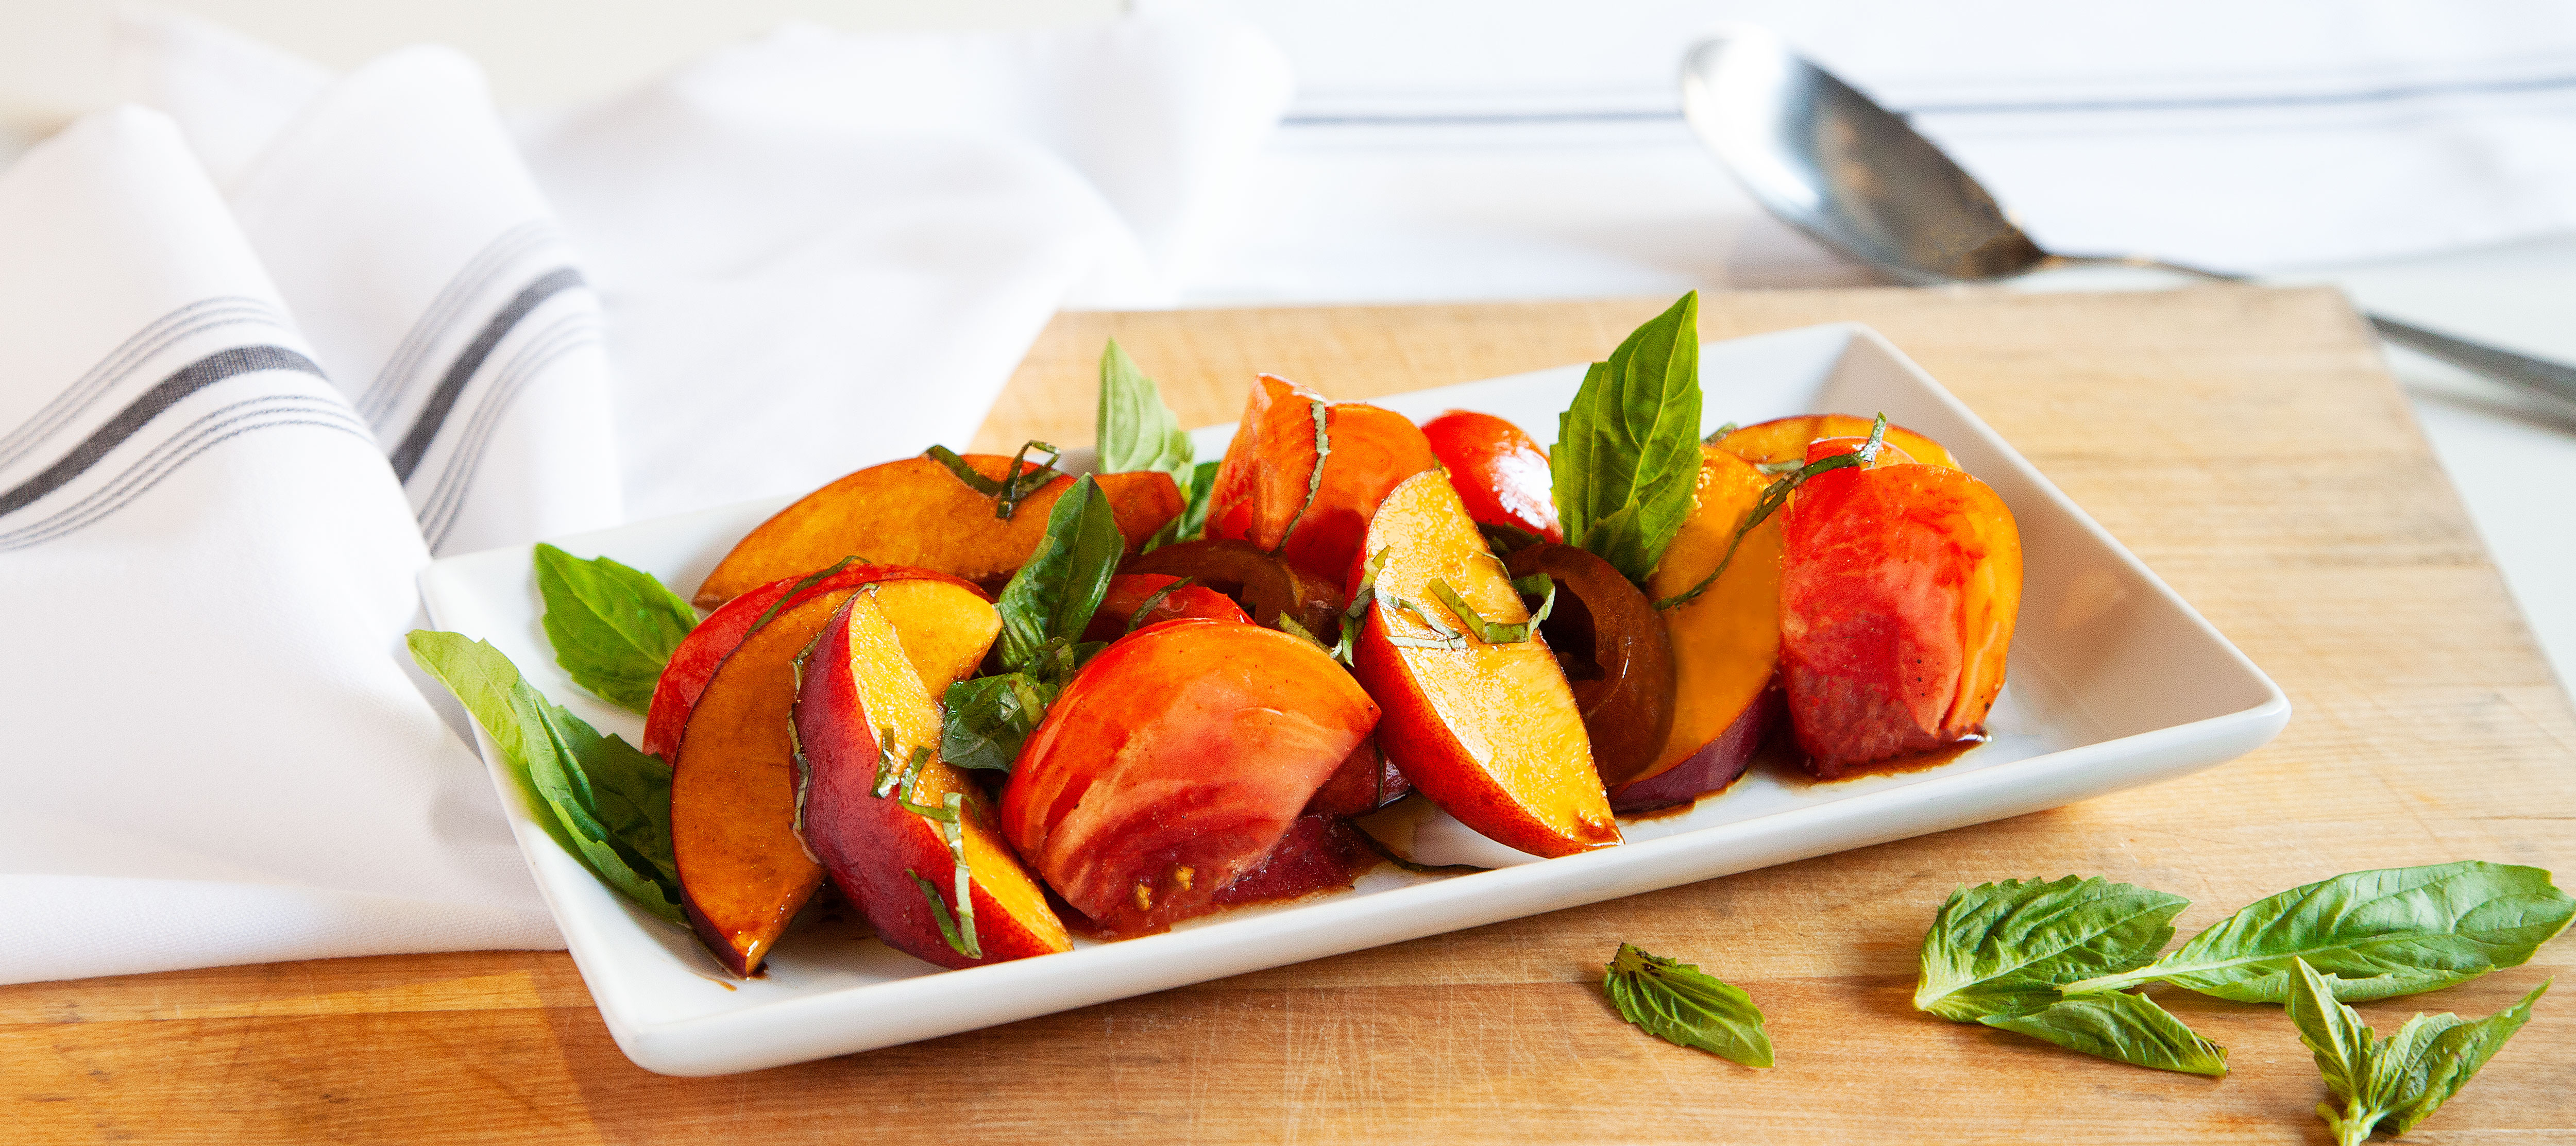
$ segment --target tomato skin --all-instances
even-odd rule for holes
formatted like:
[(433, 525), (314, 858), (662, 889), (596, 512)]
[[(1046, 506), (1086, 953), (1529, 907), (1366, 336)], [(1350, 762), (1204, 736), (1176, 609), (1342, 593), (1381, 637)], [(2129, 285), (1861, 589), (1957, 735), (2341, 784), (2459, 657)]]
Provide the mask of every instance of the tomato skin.
[(1479, 524), (1508, 526), (1558, 543), (1564, 540), (1553, 501), (1552, 478), (1548, 457), (1530, 436), (1508, 420), (1479, 412), (1452, 410), (1424, 425), (1422, 429), (1472, 517)]

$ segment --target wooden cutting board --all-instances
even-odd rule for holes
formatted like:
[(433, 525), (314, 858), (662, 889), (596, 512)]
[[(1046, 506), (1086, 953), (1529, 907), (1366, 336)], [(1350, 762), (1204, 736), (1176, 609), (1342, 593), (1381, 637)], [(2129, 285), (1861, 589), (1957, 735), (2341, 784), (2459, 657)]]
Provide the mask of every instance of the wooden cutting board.
[[(2043, 295), (1896, 290), (1719, 294), (1705, 299), (1702, 330), (1713, 339), (1841, 319), (1868, 322), (1924, 364), (2286, 687), (2298, 713), (2272, 747), (2197, 776), (2045, 813), (837, 1060), (713, 1080), (664, 1079), (631, 1066), (614, 1047), (563, 954), (501, 952), (320, 961), (0, 988), (0, 1140), (535, 1142), (1026, 1141), (2323, 1141), (2318, 1075), (2281, 1012), (2161, 990), (2164, 1004), (2233, 1052), (2224, 1081), (2151, 1072), (1912, 1012), (1916, 946), (1937, 904), (1959, 882), (2093, 873), (2190, 896), (2184, 935), (2263, 895), (2347, 870), (2476, 858), (2576, 872), (2576, 721), (2358, 320), (2331, 291), (2215, 288), (2163, 294)], [(1194, 426), (1231, 419), (1254, 372), (1267, 369), (1352, 399), (1592, 359), (1670, 300), (1066, 315), (1047, 329), (978, 439), (984, 447), (1088, 441), (1102, 339), (1117, 336)], [(1657, 1041), (1616, 1020), (1596, 984), (1619, 941), (1690, 960), (1748, 989), (1768, 1014), (1781, 1065), (1757, 1072)], [(2576, 983), (2570, 983), (2465, 1091), (2409, 1142), (2576, 1142)], [(2485, 1015), (2576, 962), (2576, 939), (2560, 938), (2530, 963), (2444, 992), (2361, 1007), (2383, 1032), (2419, 1008)]]

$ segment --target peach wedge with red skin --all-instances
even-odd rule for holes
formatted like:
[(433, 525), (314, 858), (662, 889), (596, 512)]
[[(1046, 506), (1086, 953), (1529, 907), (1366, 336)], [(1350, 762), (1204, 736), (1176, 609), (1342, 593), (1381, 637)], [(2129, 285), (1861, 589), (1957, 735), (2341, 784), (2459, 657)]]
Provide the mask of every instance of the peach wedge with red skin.
[(1727, 554), (1736, 532), (1774, 479), (1733, 453), (1716, 446), (1703, 446), (1692, 509), (1648, 581), (1648, 596), (1661, 601), (1689, 594), (1726, 560), (1725, 573), (1690, 600), (1661, 612), (1673, 656), (1675, 708), (1670, 729), (1652, 766), (1611, 789), (1613, 808), (1631, 812), (1682, 802), (1724, 787), (1742, 773), (1776, 718), (1782, 519), (1778, 513), (1745, 534), (1730, 560)]
[(722, 662), (737, 647), (761, 617), (775, 608), (780, 612), (811, 597), (871, 582), (922, 578), (948, 581), (984, 596), (972, 583), (929, 570), (897, 566), (857, 565), (815, 578), (811, 575), (781, 578), (731, 599), (700, 622), (674, 650), (659, 677), (648, 711), (641, 750), (669, 761), (674, 758), (691, 709)]
[(1831, 779), (1869, 762), (1936, 749), (1977, 734), (2000, 688), (2020, 591), (2021, 555), (2014, 518), (1995, 491), (1963, 471), (1934, 465), (1898, 464), (1828, 471), (1806, 482), (1786, 510), (1781, 588), (1782, 680), (1796, 737), (1818, 775)]
[[(797, 693), (796, 660), (852, 594), (873, 587), (878, 606), (901, 623), (906, 657), (925, 689), (939, 691), (973, 671), (999, 629), (998, 615), (971, 590), (939, 579), (903, 579), (851, 585), (810, 596), (746, 636), (718, 668), (691, 710), (674, 763), (671, 811), (674, 853), (685, 912), (702, 941), (726, 968), (745, 977), (757, 970), (797, 910), (811, 897), (824, 875), (795, 834), (796, 782), (791, 714)], [(952, 616), (969, 603), (967, 624), (909, 621), (915, 613)]]
[[(1424, 432), (1400, 414), (1364, 403), (1335, 403), (1273, 375), (1257, 378), (1236, 434), (1214, 480), (1205, 537), (1244, 540), (1314, 575), (1336, 580), (1347, 576), (1370, 518), (1388, 491), (1401, 481), (1439, 465)], [(1317, 410), (1322, 410), (1331, 452), (1322, 458), (1318, 483)]]
[(1355, 673), (1386, 712), (1379, 743), (1416, 788), (1465, 825), (1506, 846), (1544, 856), (1567, 855), (1619, 843), (1620, 837), (1594, 766), (1583, 720), (1568, 682), (1541, 634), (1512, 643), (1486, 644), (1470, 634), (1455, 648), (1420, 647), (1437, 637), (1426, 616), (1454, 630), (1465, 627), (1434, 595), (1429, 582), (1439, 578), (1487, 621), (1508, 624), (1526, 621), (1528, 612), (1445, 477), (1435, 471), (1409, 479), (1388, 495), (1370, 524), (1365, 544), (1372, 564), (1383, 554), (1355, 654)]
[[(958, 968), (1069, 950), (1068, 932), (1001, 835), (986, 797), (960, 770), (936, 758), (942, 723), (931, 693), (907, 660), (899, 627), (872, 593), (852, 594), (826, 626), (805, 661), (793, 720), (809, 771), (803, 807), (803, 836), (845, 897), (859, 907), (882, 942), (925, 961)], [(978, 598), (955, 593), (913, 609), (906, 622), (927, 627), (985, 626), (994, 610)]]
[(1260, 626), (1186, 618), (1132, 633), (1102, 652), (1066, 687), (1022, 749), (1003, 800), (1002, 821), (1011, 842), (1052, 888), (1106, 936), (1148, 934), (1218, 907), (1220, 891), (1271, 855), (1321, 786), (1375, 727), (1379, 709), (1332, 657), (1305, 641)]
[[(1055, 499), (1071, 488), (1075, 479), (1061, 476), (1026, 494), (1007, 521), (996, 517), (996, 500), (968, 486), (938, 460), (918, 456), (873, 466), (843, 477), (788, 506), (743, 537), (699, 586), (693, 601), (710, 609), (777, 578), (801, 576), (851, 556), (878, 563), (921, 567), (982, 584), (1005, 578), (1027, 562), (1040, 544)], [(1098, 476), (1131, 552), (1184, 508), (1178, 489), (1167, 473), (1139, 472)], [(969, 454), (962, 460), (979, 474), (998, 481), (1009, 468), (1009, 457)]]

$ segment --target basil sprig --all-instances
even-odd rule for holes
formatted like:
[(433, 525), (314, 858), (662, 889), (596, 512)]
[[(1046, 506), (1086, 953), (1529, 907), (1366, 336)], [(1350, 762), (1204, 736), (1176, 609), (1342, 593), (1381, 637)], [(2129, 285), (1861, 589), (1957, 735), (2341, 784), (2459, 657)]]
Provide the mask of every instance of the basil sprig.
[(678, 644), (699, 622), (693, 607), (650, 575), (602, 556), (586, 562), (551, 544), (535, 545), (535, 576), (545, 607), (542, 623), (559, 663), (577, 684), (608, 701), (642, 714), (648, 709), (660, 673)]
[(1623, 942), (1605, 969), (1604, 990), (1622, 1017), (1649, 1033), (1681, 1046), (1693, 1047), (1746, 1066), (1767, 1068), (1775, 1064), (1772, 1044), (1763, 1026), (1764, 1016), (1745, 991), (1706, 974), (1695, 966), (1650, 954)]
[(2546, 981), (2512, 1006), (2479, 1021), (2461, 1020), (2456, 1014), (2414, 1015), (2391, 1038), (2379, 1039), (2354, 1010), (2337, 1001), (2342, 986), (2294, 955), (2286, 1008), (2335, 1100), (2316, 1107), (2340, 1146), (2357, 1146), (2382, 1126), (2402, 1137), (2456, 1094), (2528, 1019), (2533, 1003), (2549, 988)]
[(455, 633), (415, 629), (406, 642), (417, 665), (448, 687), (499, 747), (507, 769), (528, 796), (546, 833), (611, 887), (668, 922), (684, 923), (671, 834), (670, 807), (671, 767), (614, 736), (603, 737), (588, 723), (546, 700), (495, 647)]
[(1644, 584), (1689, 513), (1699, 467), (1699, 423), (1702, 402), (1698, 372), (1697, 295), (1694, 290), (1631, 334), (1605, 361), (1591, 365), (1569, 409), (1560, 416), (1558, 441), (1551, 453), (1553, 498), (1568, 541), (1605, 559), (1633, 582)]
[(2157, 1069), (2224, 1076), (2226, 1048), (2209, 1041), (2144, 996), (2120, 993), (2064, 999), (2057, 986), (2093, 974), (2131, 969), (2148, 963), (2173, 935), (2172, 919), (2190, 902), (2180, 897), (2120, 883), (2070, 876), (2051, 882), (2010, 880), (1956, 889), (1942, 907), (1922, 943), (1916, 1008), (1942, 1017), (2014, 1031), (2095, 1056)]
[(1156, 383), (1142, 373), (1114, 339), (1107, 341), (1101, 360), (1096, 444), (1099, 473), (1155, 471), (1168, 473), (1186, 488), (1193, 469), (1193, 444), (1161, 397)]
[(2551, 884), (2548, 872), (2537, 868), (2466, 861), (2448, 864), (2357, 872), (2302, 886), (2248, 905), (2155, 963), (2067, 983), (2061, 990), (2073, 996), (2162, 980), (2207, 995), (2245, 1002), (2283, 1003), (2295, 989), (2293, 962), (2303, 960), (2332, 976), (2336, 997), (2358, 1002), (2438, 989), (2526, 961), (2576, 915), (2576, 902)]
[(1091, 476), (1085, 474), (1051, 508), (1046, 533), (1034, 556), (1013, 576), (995, 603), (1001, 618), (1000, 651), (1003, 673), (953, 684), (943, 697), (942, 758), (958, 766), (1006, 770), (1058, 691), (1100, 646), (1080, 642), (1124, 554), (1124, 541), (1108, 498)]

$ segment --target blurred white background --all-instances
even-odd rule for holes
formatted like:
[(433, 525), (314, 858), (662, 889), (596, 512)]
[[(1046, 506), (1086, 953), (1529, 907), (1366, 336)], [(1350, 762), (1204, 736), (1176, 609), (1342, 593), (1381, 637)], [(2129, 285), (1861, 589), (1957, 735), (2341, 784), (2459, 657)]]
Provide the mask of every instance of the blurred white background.
[[(1214, 0), (1199, 6), (1255, 23), (1284, 52), (1298, 79), (1296, 99), (1217, 226), (1176, 269), (1168, 302), (1197, 305), (1668, 293), (1689, 287), (1850, 285), (1873, 279), (1760, 214), (1693, 141), (1676, 113), (1673, 62), (1695, 34), (1722, 18), (1766, 22), (1951, 146), (2047, 243), (2150, 252), (2344, 287), (2364, 306), (2517, 350), (2576, 359), (2576, 5), (2188, 1), (2140, 9), (1984, 0), (1941, 5), (1612, 0), (1577, 5), (1446, 0)], [(517, 126), (630, 89), (707, 51), (800, 20), (860, 33), (1029, 29), (1098, 23), (1164, 0), (746, 0), (720, 5), (658, 0), (464, 0), (404, 5), (303, 0), (174, 0), (166, 4), (341, 71), (405, 43), (445, 42), (477, 60)], [(2576, 677), (2576, 533), (2553, 527), (2576, 480), (2576, 440), (2563, 416), (2431, 362), (2393, 351), (2391, 360), (2561, 672)], [(0, 5), (0, 162), (114, 95), (107, 0), (8, 0)]]

